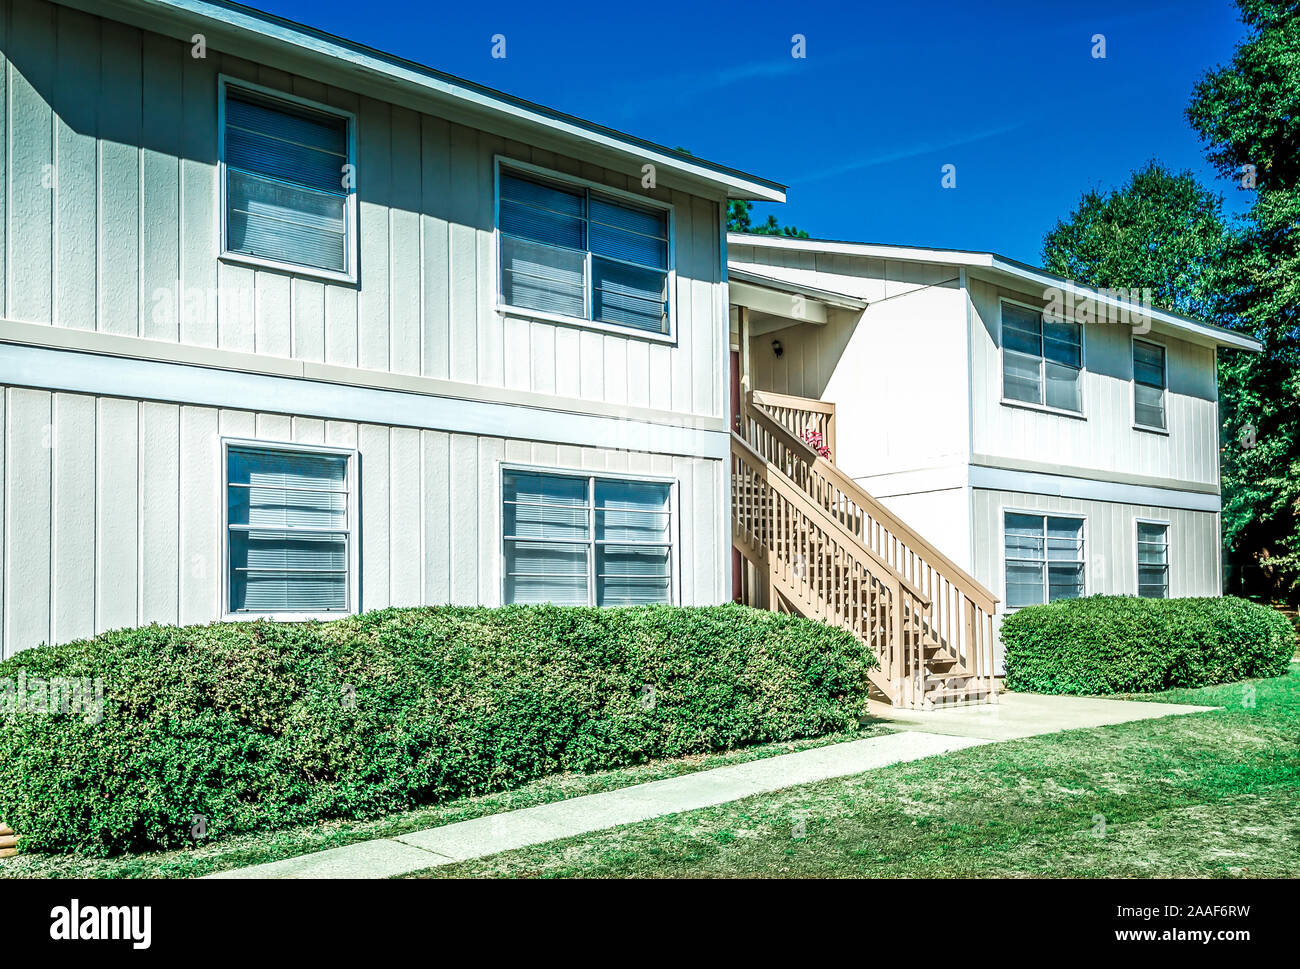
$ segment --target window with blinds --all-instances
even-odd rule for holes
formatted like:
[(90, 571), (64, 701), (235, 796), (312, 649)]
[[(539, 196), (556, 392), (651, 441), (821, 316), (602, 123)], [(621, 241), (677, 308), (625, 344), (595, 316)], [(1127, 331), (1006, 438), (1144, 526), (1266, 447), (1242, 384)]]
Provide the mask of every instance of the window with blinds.
[(1134, 340), (1133, 345), (1135, 424), (1163, 430), (1166, 426), (1165, 400), (1166, 382), (1166, 349), (1162, 346), (1144, 341)]
[(349, 117), (301, 105), (233, 85), (224, 87), (223, 159), (225, 178), (225, 252), (261, 260), (340, 274), (351, 273), (351, 201)]
[(614, 606), (672, 602), (671, 488), (668, 483), (507, 470), (503, 477), (503, 503), (505, 602)]
[(1169, 594), (1169, 525), (1164, 523), (1138, 521), (1137, 526), (1137, 563), (1139, 596), (1151, 598), (1167, 598)]
[(669, 230), (667, 210), (638, 205), (586, 187), (546, 179), (503, 167), (499, 178), (498, 221), (500, 245), (500, 300), (507, 306), (586, 319), (632, 330), (658, 334), (669, 334)]
[(345, 613), (351, 611), (352, 534), (349, 453), (265, 448), (232, 443), (226, 450), (228, 609), (229, 613)]
[(1041, 312), (1003, 301), (1001, 308), (1003, 352), (1003, 397), (1008, 400), (1032, 403), (1075, 412), (1082, 412), (1082, 333), (1080, 324), (1074, 321), (1046, 319)]
[(1081, 597), (1085, 594), (1084, 519), (1006, 512), (1004, 522), (1006, 595), (1007, 607), (1014, 608), (1045, 603), (1059, 599)]

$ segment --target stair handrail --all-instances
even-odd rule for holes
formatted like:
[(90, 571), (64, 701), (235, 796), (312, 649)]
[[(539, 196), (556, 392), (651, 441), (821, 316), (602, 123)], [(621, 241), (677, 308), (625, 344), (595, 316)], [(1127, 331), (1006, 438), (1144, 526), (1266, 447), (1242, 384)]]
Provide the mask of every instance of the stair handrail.
[(832, 532), (842, 544), (867, 557), (883, 574), (877, 578), (898, 583), (900, 587), (926, 608), (932, 604), (928, 594), (862, 541), (861, 537), (848, 529), (832, 514), (812, 500), (798, 483), (744, 439), (732, 432), (732, 448), (744, 449), (767, 478), (782, 486), (782, 495), (804, 514)]
[[(913, 705), (924, 692), (923, 644), (923, 615), (932, 605), (926, 594), (893, 568), (807, 495), (803, 488), (734, 431), (731, 435), (732, 476), (742, 471), (766, 488), (772, 498), (749, 504), (764, 519), (761, 532), (757, 522), (749, 522), (742, 514), (733, 494), (733, 540), (743, 534), (745, 545), (757, 552), (768, 567), (771, 582), (781, 574), (772, 564), (786, 561), (772, 537), (777, 531), (776, 498), (785, 501), (795, 513), (813, 523), (840, 549), (844, 557), (838, 560), (840, 568), (858, 566), (867, 579), (877, 584), (890, 595), (884, 604), (886, 626), (877, 627), (866, 609), (870, 601), (857, 601), (857, 615), (847, 599), (817, 593), (815, 582), (811, 587), (813, 600), (821, 599), (820, 610), (831, 623), (849, 630), (877, 655), (885, 682), (877, 683), (895, 705)], [(793, 585), (789, 591), (798, 594)]]
[(830, 450), (829, 460), (833, 463), (837, 452), (836, 431), (836, 405), (831, 402), (772, 392), (754, 390), (753, 399), (768, 409), (768, 415), (781, 419), (771, 408), (783, 409), (792, 415), (804, 415), (802, 428), (781, 423), (798, 436), (811, 429), (822, 433), (824, 445)]
[[(955, 584), (963, 594), (988, 614), (994, 613), (999, 599), (967, 572), (887, 510), (881, 503), (835, 465), (825, 459), (772, 415), (751, 392), (747, 396), (746, 421), (752, 419), (820, 477), (826, 480), (849, 500), (865, 511), (903, 546)], [(880, 557), (893, 570), (905, 576), (902, 566)], [(766, 460), (771, 460), (747, 440), (743, 442)], [(857, 537), (864, 548), (870, 549), (866, 535)]]

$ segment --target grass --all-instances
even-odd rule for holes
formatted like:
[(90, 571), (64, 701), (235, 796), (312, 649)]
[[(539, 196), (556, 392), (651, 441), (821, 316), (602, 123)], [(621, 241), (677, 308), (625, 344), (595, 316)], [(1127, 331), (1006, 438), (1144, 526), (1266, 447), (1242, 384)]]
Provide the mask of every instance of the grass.
[(388, 837), (469, 819), (792, 752), (892, 732), (882, 725), (868, 725), (857, 731), (795, 741), (764, 744), (727, 752), (653, 762), (622, 769), (584, 774), (564, 774), (543, 778), (515, 789), (422, 808), (370, 821), (336, 821), (270, 832), (258, 832), (228, 838), (185, 849), (102, 858), (81, 855), (23, 854), (0, 861), (0, 878), (86, 878), (195, 877), (221, 870), (253, 865), (376, 838)]
[(793, 788), (714, 807), (427, 871), (426, 877), (1276, 877), (1300, 875), (1300, 820), (1294, 810), (1300, 790), (1300, 664), (1286, 677), (1145, 696), (1141, 699), (1224, 707), (1212, 712), (1133, 722), (993, 744), (845, 778)]

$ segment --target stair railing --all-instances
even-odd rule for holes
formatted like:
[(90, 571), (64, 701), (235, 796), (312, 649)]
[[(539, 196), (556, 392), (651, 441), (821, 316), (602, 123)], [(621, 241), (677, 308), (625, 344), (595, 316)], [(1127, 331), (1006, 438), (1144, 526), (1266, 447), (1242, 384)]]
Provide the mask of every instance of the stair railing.
[(766, 573), (769, 595), (782, 595), (800, 614), (844, 628), (866, 644), (879, 660), (880, 671), (871, 677), (895, 705), (918, 706), (924, 694), (924, 619), (931, 602), (914, 584), (899, 575), (840, 522), (811, 500), (802, 488), (734, 433), (731, 445), (733, 543), (754, 567)]
[(836, 407), (834, 403), (813, 399), (761, 391), (753, 391), (753, 401), (764, 407), (767, 412), (795, 435), (802, 438), (807, 431), (815, 431), (820, 434), (825, 445), (831, 452), (830, 461), (834, 463), (836, 452)]
[(745, 402), (742, 425), (748, 445), (804, 491), (806, 497), (836, 521), (880, 561), (913, 585), (927, 602), (922, 619), (926, 631), (949, 649), (966, 672), (994, 686), (992, 619), (999, 601), (992, 593), (893, 514), (831, 462), (823, 459), (766, 408), (759, 394), (750, 393)]

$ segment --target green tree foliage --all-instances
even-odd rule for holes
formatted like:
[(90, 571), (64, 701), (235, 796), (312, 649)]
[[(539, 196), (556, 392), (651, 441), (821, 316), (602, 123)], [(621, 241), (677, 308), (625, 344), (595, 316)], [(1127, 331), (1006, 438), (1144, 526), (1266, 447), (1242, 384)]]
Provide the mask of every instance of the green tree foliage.
[(1085, 193), (1067, 220), (1060, 221), (1045, 237), (1043, 252), (1044, 265), (1049, 271), (1092, 287), (1150, 288), (1155, 306), (1204, 319), (1218, 318), (1222, 312), (1226, 257), (1232, 235), (1222, 213), (1222, 198), (1200, 186), (1190, 171), (1172, 173), (1153, 160), (1132, 175), (1122, 188), (1106, 193), (1091, 190)]
[(1238, 0), (1242, 19), (1251, 30), (1229, 64), (1210, 71), (1196, 87), (1186, 116), (1205, 142), (1208, 159), (1241, 190), (1254, 196), (1231, 261), (1235, 283), (1227, 290), (1227, 320), (1263, 341), (1262, 355), (1232, 355), (1223, 362), (1220, 377), (1225, 446), (1223, 451), (1224, 527), (1232, 562), (1246, 592), (1281, 594), (1295, 602), (1300, 592), (1300, 305), (1300, 3)]
[(1199, 185), (1190, 172), (1172, 173), (1151, 161), (1116, 192), (1086, 192), (1073, 214), (1048, 233), (1043, 247), (1046, 267), (1085, 284), (1106, 287), (1151, 287), (1154, 304), (1252, 334), (1263, 343), (1263, 354), (1222, 352), (1219, 369), (1224, 536), (1230, 564), (1231, 588), (1245, 594), (1300, 600), (1300, 3), (1236, 0), (1249, 33), (1230, 63), (1208, 72), (1194, 90), (1186, 117), (1205, 142), (1207, 156), (1236, 191), (1251, 192), (1251, 208), (1239, 224), (1229, 225), (1222, 214), (1222, 198)]
[(727, 231), (769, 235), (776, 235), (795, 238), (809, 238), (808, 232), (793, 226), (781, 226), (775, 216), (769, 214), (765, 222), (754, 225), (753, 220), (753, 203), (743, 200), (732, 200), (728, 201)]

